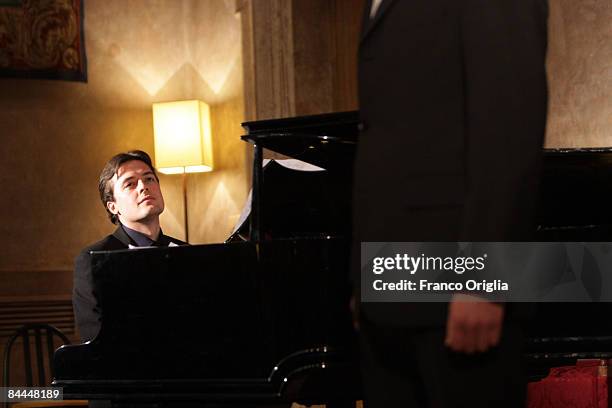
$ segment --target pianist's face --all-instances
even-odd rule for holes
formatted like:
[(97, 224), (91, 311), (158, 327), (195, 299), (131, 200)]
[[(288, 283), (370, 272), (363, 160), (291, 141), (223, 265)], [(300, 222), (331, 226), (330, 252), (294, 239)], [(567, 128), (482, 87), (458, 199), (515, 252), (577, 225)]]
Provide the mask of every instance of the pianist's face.
[(164, 211), (164, 202), (159, 183), (154, 174), (147, 164), (139, 160), (131, 160), (121, 165), (118, 169), (116, 174), (111, 181), (114, 183), (113, 189), (114, 201), (106, 204), (112, 213), (118, 214), (119, 219), (123, 224), (128, 226), (132, 223), (146, 222), (158, 217)]

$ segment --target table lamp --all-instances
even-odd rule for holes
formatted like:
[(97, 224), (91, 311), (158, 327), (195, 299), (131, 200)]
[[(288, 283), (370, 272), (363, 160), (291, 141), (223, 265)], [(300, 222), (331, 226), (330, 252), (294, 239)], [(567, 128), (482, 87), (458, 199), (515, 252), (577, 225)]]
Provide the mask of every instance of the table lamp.
[(210, 107), (205, 103), (198, 100), (188, 100), (186, 101), (178, 101), (154, 103), (152, 108), (153, 113), (155, 159), (155, 166), (159, 172), (166, 174), (183, 174), (183, 194), (185, 233), (185, 241), (189, 242), (188, 224), (187, 190), (186, 173), (213, 171), (213, 161), (212, 140), (210, 118)]

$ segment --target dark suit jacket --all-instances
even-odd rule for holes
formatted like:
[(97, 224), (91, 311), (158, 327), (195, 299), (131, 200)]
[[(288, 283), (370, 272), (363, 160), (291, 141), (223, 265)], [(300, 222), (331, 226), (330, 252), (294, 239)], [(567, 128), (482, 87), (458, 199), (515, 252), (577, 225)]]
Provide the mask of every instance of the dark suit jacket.
[[(373, 22), (368, 17), (371, 1), (367, 1), (359, 53), (360, 110), (363, 124), (355, 163), (354, 230), (356, 241), (523, 241), (532, 239), (547, 107), (547, 90), (545, 73), (547, 2), (542, 0), (384, 0)], [(401, 325), (444, 324), (446, 305), (422, 307), (365, 304), (363, 313), (375, 320)]]
[[(97, 302), (93, 289), (90, 251), (98, 251), (119, 250), (128, 249), (129, 245), (136, 245), (120, 225), (114, 232), (114, 233), (95, 243), (83, 249), (75, 260), (74, 280), (73, 291), (73, 304), (77, 327), (83, 342), (94, 339), (99, 330), (102, 312)], [(178, 245), (185, 245), (184, 242), (162, 234), (157, 242), (161, 246), (167, 246), (172, 242)]]

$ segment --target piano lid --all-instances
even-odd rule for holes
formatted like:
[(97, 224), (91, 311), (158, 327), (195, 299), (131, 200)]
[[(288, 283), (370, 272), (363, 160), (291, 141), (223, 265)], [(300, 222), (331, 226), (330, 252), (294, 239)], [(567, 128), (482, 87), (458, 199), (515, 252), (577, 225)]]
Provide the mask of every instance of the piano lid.
[(246, 122), (242, 123), (243, 128), (249, 133), (241, 139), (275, 152), (313, 164), (326, 169), (335, 168), (350, 168), (355, 150), (359, 131), (359, 111), (354, 111), (343, 112), (297, 117)]

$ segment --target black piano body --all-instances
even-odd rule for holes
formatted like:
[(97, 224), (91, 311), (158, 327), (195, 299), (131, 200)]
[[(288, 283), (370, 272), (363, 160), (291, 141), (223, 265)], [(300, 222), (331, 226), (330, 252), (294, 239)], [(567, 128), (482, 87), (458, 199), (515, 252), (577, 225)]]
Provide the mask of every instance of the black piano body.
[[(612, 148), (578, 148), (574, 149), (546, 149), (545, 154), (538, 217), (537, 240), (545, 242), (612, 242)], [(549, 368), (575, 364), (578, 359), (594, 359), (607, 360), (612, 358), (612, 316), (612, 303), (607, 302), (575, 303), (542, 303), (537, 305), (535, 317), (529, 327), (529, 337), (525, 356), (531, 380), (537, 380), (547, 375)]]
[[(331, 238), (327, 240), (285, 240), (255, 244), (250, 242), (199, 246), (101, 252), (94, 255), (94, 271), (102, 271), (94, 279), (103, 313), (102, 328), (96, 339), (88, 344), (64, 347), (55, 354), (55, 385), (64, 387), (64, 398), (112, 400), (116, 402), (170, 402), (185, 401), (262, 402), (301, 401), (305, 403), (345, 399), (358, 391), (358, 375), (352, 366), (353, 337), (347, 305), (349, 294), (346, 279), (341, 273), (347, 267), (338, 255), (347, 253), (346, 242)], [(325, 385), (334, 382), (334, 387), (325, 391)]]

